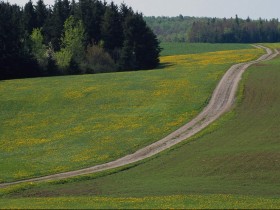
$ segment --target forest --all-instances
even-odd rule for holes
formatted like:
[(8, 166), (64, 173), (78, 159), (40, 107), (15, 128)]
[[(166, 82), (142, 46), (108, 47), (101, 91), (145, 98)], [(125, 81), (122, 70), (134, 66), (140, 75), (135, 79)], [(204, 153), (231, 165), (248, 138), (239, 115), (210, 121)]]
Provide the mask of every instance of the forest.
[(213, 18), (206, 21), (195, 21), (193, 24), (189, 33), (189, 41), (192, 42), (222, 43), (243, 43), (276, 42), (280, 42), (280, 25), (278, 19), (265, 20), (260, 18), (259, 20), (252, 20), (248, 17), (245, 21), (237, 16), (235, 18), (227, 19), (226, 18), (222, 19)]
[(227, 18), (220, 18), (192, 17), (180, 15), (176, 17), (145, 17), (146, 22), (158, 37), (159, 40), (163, 42), (197, 42), (220, 43), (245, 43), (268, 42), (280, 42), (280, 25), (278, 19), (273, 19), (269, 20), (263, 19), (253, 20), (248, 17), (246, 20), (238, 17), (226, 19)]
[(49, 6), (45, 5), (43, 0), (38, 0), (35, 4), (31, 0), (22, 7), (1, 1), (0, 8), (0, 79), (6, 79), (45, 76), (77, 74), (87, 74), (146, 69), (153, 69), (159, 64), (160, 42), (196, 42), (219, 43), (241, 43), (280, 42), (280, 25), (278, 19), (267, 20), (263, 19), (253, 20), (249, 18), (243, 19), (237, 17), (228, 19), (184, 16), (180, 15), (176, 17), (146, 17), (124, 4), (118, 5), (99, 0), (71, 0), (56, 0), (54, 5)]
[(153, 32), (147, 25), (141, 13), (135, 12), (129, 7), (124, 4), (119, 5), (98, 0), (79, 0), (78, 2), (66, 0), (56, 0), (53, 6), (46, 6), (43, 0), (38, 0), (34, 5), (31, 0), (22, 7), (4, 2), (0, 2), (0, 79), (5, 79), (56, 75), (85, 74), (132, 70), (147, 69), (155, 68), (159, 62), (160, 47), (156, 36)]
[(180, 16), (174, 17), (168, 17), (164, 16), (160, 17), (156, 17), (152, 16), (148, 17), (144, 17), (144, 18), (148, 25), (154, 32), (157, 36), (160, 41), (163, 42), (187, 42), (188, 40), (188, 33), (190, 30), (192, 26), (193, 22), (197, 21), (199, 18), (192, 17), (179, 15)]

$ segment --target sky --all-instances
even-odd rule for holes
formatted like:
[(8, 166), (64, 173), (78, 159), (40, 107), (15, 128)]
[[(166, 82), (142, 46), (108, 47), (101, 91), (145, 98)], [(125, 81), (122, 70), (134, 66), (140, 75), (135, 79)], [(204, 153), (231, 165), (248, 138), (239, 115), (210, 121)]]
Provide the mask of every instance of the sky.
[[(108, 3), (112, 1), (118, 4), (123, 2), (129, 6), (130, 6), (136, 11), (142, 12), (146, 16), (177, 16), (181, 14), (184, 16), (207, 17), (217, 17), (221, 18), (226, 17), (235, 17), (236, 13), (240, 18), (247, 18), (248, 16), (253, 19), (257, 19), (261, 17), (267, 19), (276, 18), (280, 18), (280, 0), (107, 0)], [(19, 5), (23, 5), (29, 0), (3, 0), (11, 3), (15, 3)], [(53, 4), (55, 0), (43, 0), (47, 4)], [(38, 0), (33, 0), (34, 3)]]

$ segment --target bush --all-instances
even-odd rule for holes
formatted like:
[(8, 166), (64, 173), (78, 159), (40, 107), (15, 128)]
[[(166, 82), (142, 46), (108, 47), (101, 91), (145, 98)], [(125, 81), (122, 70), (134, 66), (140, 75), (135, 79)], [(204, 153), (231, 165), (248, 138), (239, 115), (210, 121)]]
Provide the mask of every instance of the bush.
[(117, 69), (117, 67), (110, 55), (106, 52), (105, 52), (103, 48), (100, 47), (95, 45), (90, 45), (92, 46), (88, 46), (86, 51), (86, 55), (84, 67), (86, 71), (86, 73), (98, 73), (115, 72)]

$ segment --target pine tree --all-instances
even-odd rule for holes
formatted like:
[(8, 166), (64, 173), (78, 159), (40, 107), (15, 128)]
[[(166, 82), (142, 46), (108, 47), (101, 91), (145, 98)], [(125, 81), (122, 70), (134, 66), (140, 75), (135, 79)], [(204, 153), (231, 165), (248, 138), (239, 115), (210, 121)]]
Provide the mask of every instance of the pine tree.
[(8, 3), (0, 2), (0, 65), (0, 79), (9, 79), (14, 78), (27, 77), (38, 76), (39, 74), (37, 71), (38, 67), (29, 52), (28, 46), (25, 39), (25, 32), (23, 20), (24, 20), (23, 15), (21, 8), (15, 5), (11, 5)]
[(123, 71), (131, 70), (136, 69), (136, 59), (134, 50), (132, 45), (129, 40), (125, 40), (123, 46), (121, 50), (121, 53), (119, 61), (118, 60), (119, 69)]
[(36, 22), (36, 28), (42, 28), (45, 23), (48, 13), (46, 6), (43, 1), (44, 0), (38, 0), (37, 3), (36, 7), (35, 5)]
[[(159, 56), (160, 50), (159, 43), (156, 36), (154, 34), (147, 26), (143, 18), (142, 14), (137, 13), (132, 15), (128, 15), (125, 19), (124, 28), (124, 39), (127, 46), (123, 45), (122, 53), (123, 55), (126, 47), (130, 52), (131, 50), (134, 57), (135, 57), (133, 66), (137, 69), (149, 69), (154, 68), (158, 65), (159, 61)], [(126, 69), (128, 66), (120, 66)], [(122, 63), (128, 63), (123, 61), (122, 61)]]
[(64, 23), (66, 20), (70, 15), (71, 9), (70, 2), (67, 0), (63, 0), (62, 3), (62, 22)]
[(106, 7), (105, 4), (98, 0), (79, 0), (79, 17), (82, 21), (85, 27), (86, 35), (87, 33), (86, 41), (86, 45), (91, 44), (97, 44), (100, 42), (101, 38), (101, 27), (103, 16), (105, 12)]
[(67, 15), (70, 11), (67, 5), (67, 1), (62, 2), (61, 0), (56, 0), (53, 9), (54, 10), (50, 12), (45, 25), (44, 26), (43, 30), (43, 34), (45, 34), (47, 42), (51, 42), (53, 47), (56, 52), (60, 49), (60, 42), (61, 36), (63, 32), (63, 27), (64, 23), (67, 18)]
[(32, 1), (30, 0), (29, 2), (25, 4), (23, 12), (23, 19), (25, 27), (25, 28), (29, 35), (32, 31), (34, 27), (35, 28), (37, 25), (36, 18), (37, 20), (36, 15)]
[(110, 52), (111, 52), (115, 49), (121, 47), (123, 42), (122, 31), (122, 26), (119, 11), (118, 13), (118, 7), (112, 2), (108, 7), (107, 5), (102, 24), (102, 38), (104, 42), (104, 48)]
[(76, 0), (72, 0), (70, 6), (70, 15), (71, 15), (77, 18), (79, 17), (78, 14), (79, 16), (78, 7), (78, 6), (76, 2), (74, 1)]

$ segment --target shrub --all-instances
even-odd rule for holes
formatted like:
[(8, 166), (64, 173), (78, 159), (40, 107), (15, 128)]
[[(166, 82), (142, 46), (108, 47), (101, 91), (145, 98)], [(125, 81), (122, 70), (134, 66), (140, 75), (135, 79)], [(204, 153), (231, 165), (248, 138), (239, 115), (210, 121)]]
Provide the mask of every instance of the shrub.
[(86, 73), (98, 73), (115, 72), (117, 69), (117, 67), (110, 55), (106, 52), (105, 52), (103, 48), (100, 47), (95, 45), (90, 45), (92, 46), (88, 46), (86, 52), (85, 67)]

